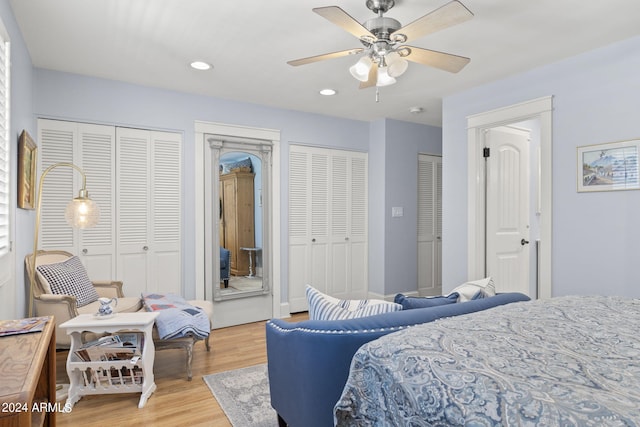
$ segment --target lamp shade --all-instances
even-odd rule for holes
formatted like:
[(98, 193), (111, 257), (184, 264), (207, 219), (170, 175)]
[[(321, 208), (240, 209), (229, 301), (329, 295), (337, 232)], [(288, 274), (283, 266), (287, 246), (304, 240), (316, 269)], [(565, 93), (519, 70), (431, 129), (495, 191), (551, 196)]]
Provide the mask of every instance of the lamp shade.
[(368, 56), (364, 56), (355, 64), (349, 68), (349, 70), (353, 77), (360, 81), (365, 82), (368, 80), (369, 74), (370, 69), (372, 65), (372, 59)]
[(386, 57), (386, 62), (388, 66), (387, 68), (389, 76), (394, 77), (398, 77), (402, 75), (406, 71), (408, 67), (408, 61), (403, 58), (396, 52), (390, 52)]
[(396, 83), (396, 79), (393, 77), (389, 75), (387, 67), (382, 67), (378, 69), (378, 73), (376, 86), (380, 86), (379, 87), (391, 85)]
[(68, 224), (73, 227), (83, 229), (93, 227), (99, 222), (100, 212), (99, 208), (95, 202), (90, 199), (86, 190), (81, 190), (79, 196), (70, 201), (65, 210), (65, 218)]

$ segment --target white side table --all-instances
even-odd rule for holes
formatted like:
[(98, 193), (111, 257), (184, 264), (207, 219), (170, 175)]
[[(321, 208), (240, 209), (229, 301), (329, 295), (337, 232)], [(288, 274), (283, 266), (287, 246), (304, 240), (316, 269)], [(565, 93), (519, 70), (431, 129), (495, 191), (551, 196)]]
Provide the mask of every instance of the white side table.
[[(155, 356), (155, 350), (152, 338), (152, 330), (155, 319), (159, 314), (158, 312), (137, 312), (133, 313), (117, 313), (114, 317), (106, 319), (99, 319), (90, 314), (83, 314), (61, 324), (60, 327), (67, 330), (67, 334), (71, 336), (71, 345), (66, 365), (70, 383), (67, 402), (71, 407), (85, 395), (137, 392), (142, 393), (138, 407), (142, 408), (156, 388), (154, 380), (153, 367)], [(83, 361), (74, 353), (82, 344), (82, 332), (92, 332), (97, 334), (125, 332), (143, 332), (144, 340), (140, 359), (134, 362), (130, 360), (104, 361)], [(100, 379), (99, 372), (111, 372), (112, 368), (118, 371), (124, 370), (131, 373), (131, 378), (114, 377), (110, 374), (105, 378)], [(134, 365), (143, 371), (141, 384), (134, 378), (133, 371)]]
[(257, 256), (257, 252), (261, 250), (261, 248), (253, 247), (242, 247), (239, 249), (246, 251), (248, 251), (249, 255), (249, 275), (246, 277), (255, 277), (254, 265), (254, 261), (252, 261), (252, 257), (254, 260)]

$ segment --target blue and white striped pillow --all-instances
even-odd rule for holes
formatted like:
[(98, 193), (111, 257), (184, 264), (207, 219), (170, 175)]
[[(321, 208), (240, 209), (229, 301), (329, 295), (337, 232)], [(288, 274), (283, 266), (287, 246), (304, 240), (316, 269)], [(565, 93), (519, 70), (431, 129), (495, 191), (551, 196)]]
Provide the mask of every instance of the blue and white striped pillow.
[(381, 300), (341, 300), (322, 293), (307, 284), (306, 289), (306, 294), (309, 307), (309, 320), (335, 320), (357, 318), (370, 316), (378, 314), (402, 310), (402, 305)]

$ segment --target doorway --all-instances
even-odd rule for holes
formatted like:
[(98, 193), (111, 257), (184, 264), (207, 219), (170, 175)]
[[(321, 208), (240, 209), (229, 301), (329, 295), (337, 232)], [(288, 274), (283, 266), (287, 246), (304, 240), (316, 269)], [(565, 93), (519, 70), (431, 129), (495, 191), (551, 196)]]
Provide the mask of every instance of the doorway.
[(552, 188), (551, 184), (552, 164), (552, 134), (551, 130), (552, 110), (552, 97), (549, 96), (468, 117), (468, 164), (469, 168), (468, 183), (468, 276), (470, 280), (488, 276), (487, 260), (491, 258), (487, 251), (487, 223), (488, 219), (487, 206), (487, 188), (489, 184), (485, 167), (484, 149), (487, 143), (487, 134), (493, 129), (526, 121), (537, 123), (539, 139), (539, 150), (529, 151), (529, 156), (535, 160), (533, 177), (536, 187), (534, 202), (538, 230), (533, 252), (536, 256), (529, 279), (533, 284), (528, 293), (535, 298), (547, 298), (552, 296), (551, 267), (552, 235)]
[[(202, 201), (196, 199), (196, 246), (197, 296), (214, 302), (214, 328), (218, 328), (268, 319), (280, 315), (280, 287), (272, 285), (280, 282), (279, 263), (274, 262), (274, 254), (279, 253), (279, 243), (280, 235), (277, 209), (279, 205), (279, 131), (210, 123), (196, 122), (196, 149), (200, 149), (203, 156), (196, 162), (196, 194), (202, 194)], [(223, 265), (222, 257), (228, 253), (229, 264)], [(234, 228), (225, 230), (225, 222)], [(228, 280), (223, 279), (225, 268)], [(232, 250), (235, 257), (229, 256)]]

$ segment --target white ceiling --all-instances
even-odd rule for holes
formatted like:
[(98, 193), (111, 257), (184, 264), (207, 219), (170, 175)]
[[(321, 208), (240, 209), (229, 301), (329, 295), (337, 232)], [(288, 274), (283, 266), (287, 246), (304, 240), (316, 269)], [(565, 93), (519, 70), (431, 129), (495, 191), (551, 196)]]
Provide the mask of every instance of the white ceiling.
[[(361, 22), (375, 16), (365, 6), (365, 0), (280, 0), (268, 2), (261, 0), (9, 0), (29, 50), (34, 67), (44, 68), (229, 99), (366, 121), (388, 118), (440, 126), (441, 122), (441, 101), (443, 97), (462, 90), (640, 34), (640, 0), (460, 0), (475, 15), (472, 20), (413, 41), (411, 45), (470, 57), (472, 62), (459, 73), (453, 74), (413, 63), (395, 85), (380, 88), (380, 102), (376, 103), (375, 88), (360, 90), (347, 68), (358, 60), (351, 56), (297, 67), (286, 65), (288, 60), (359, 47), (360, 41), (310, 10), (314, 7), (337, 5)], [(384, 16), (396, 18), (404, 25), (445, 4), (449, 0), (396, 0), (396, 6)], [(214, 69), (205, 72), (192, 70), (189, 65), (194, 59), (213, 63)], [(324, 98), (317, 91), (327, 87), (337, 89), (338, 95)], [(417, 106), (425, 108), (422, 114), (411, 114), (408, 109)]]

